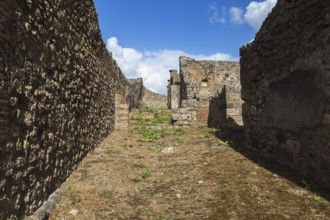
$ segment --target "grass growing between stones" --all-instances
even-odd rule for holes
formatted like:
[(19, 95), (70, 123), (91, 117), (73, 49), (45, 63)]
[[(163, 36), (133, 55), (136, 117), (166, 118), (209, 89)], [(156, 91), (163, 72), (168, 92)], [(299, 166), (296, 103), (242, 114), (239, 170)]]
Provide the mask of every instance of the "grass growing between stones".
[[(155, 113), (164, 114), (153, 108), (146, 111), (134, 111), (132, 117), (144, 117), (140, 125), (131, 120), (130, 132), (116, 131), (103, 141), (99, 147), (85, 158), (80, 166), (68, 179), (59, 190), (63, 193), (63, 198), (50, 217), (51, 220), (64, 219), (68, 220), (75, 219), (83, 220), (98, 219), (234, 219), (330, 219), (330, 203), (325, 195), (330, 195), (328, 191), (313, 183), (299, 176), (294, 172), (273, 162), (263, 159), (244, 149), (237, 140), (222, 140), (217, 137), (221, 132), (206, 127), (190, 128), (183, 129), (171, 127), (164, 123), (153, 125), (146, 125), (145, 118), (150, 118), (149, 123), (155, 117)], [(79, 210), (78, 216), (73, 216), (68, 213), (73, 209)], [(164, 153), (165, 148), (172, 148), (175, 150)]]

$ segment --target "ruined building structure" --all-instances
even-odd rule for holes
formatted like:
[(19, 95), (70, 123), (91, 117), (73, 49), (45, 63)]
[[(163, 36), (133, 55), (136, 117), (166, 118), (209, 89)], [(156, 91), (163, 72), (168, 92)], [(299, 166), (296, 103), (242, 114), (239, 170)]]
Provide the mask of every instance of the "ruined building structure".
[(179, 75), (175, 70), (170, 70), (170, 78), (168, 88), (168, 107), (173, 111), (172, 118), (174, 125), (187, 126), (206, 125), (217, 128), (239, 128), (242, 124), (241, 108), (242, 104), (240, 97), (239, 63), (228, 61), (199, 61), (186, 57), (180, 57), (180, 71)]
[[(0, 161), (0, 219), (20, 219), (25, 215), (30, 214), (38, 208), (48, 197), (51, 193), (61, 185), (87, 153), (97, 146), (115, 127), (115, 118), (128, 120), (128, 110), (140, 106), (144, 96), (144, 106), (151, 101), (146, 99), (151, 95), (143, 96), (133, 90), (136, 89), (145, 94), (150, 94), (141, 83), (135, 87), (126, 79), (115, 61), (107, 50), (102, 40), (98, 24), (97, 15), (92, 0), (77, 1), (58, 0), (54, 1), (38, 0), (31, 1), (1, 0), (0, 5)], [(127, 103), (128, 96), (135, 101)], [(163, 105), (166, 106), (166, 98), (163, 97)], [(119, 128), (125, 124), (118, 124)]]
[(115, 128), (119, 130), (127, 130), (129, 123), (129, 112), (134, 109), (147, 108), (167, 108), (167, 97), (163, 95), (153, 92), (144, 87), (142, 78), (135, 79), (128, 79), (128, 81), (124, 95), (118, 94), (116, 95), (115, 102), (116, 111), (115, 112)]
[(299, 0), (293, 1), (279, 0), (276, 6), (266, 20), (252, 43), (241, 48), (241, 70), (242, 98), (245, 102), (243, 109), (244, 127), (246, 143), (246, 147), (257, 151), (297, 170), (302, 174), (312, 178), (330, 187), (330, 58), (330, 1), (317, 0), (309, 1)]
[(180, 76), (177, 72), (177, 70), (173, 70), (170, 70), (170, 78), (168, 81), (168, 86), (167, 103), (167, 107), (172, 110), (175, 110), (179, 108), (181, 103), (181, 95), (180, 90), (181, 86), (180, 85), (181, 83)]

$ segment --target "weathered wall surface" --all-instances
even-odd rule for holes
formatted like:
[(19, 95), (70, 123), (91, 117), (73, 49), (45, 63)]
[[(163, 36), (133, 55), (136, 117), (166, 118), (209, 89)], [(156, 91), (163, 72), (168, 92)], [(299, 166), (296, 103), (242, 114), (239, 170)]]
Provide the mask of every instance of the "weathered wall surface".
[(196, 99), (202, 101), (210, 100), (214, 95), (220, 92), (225, 85), (231, 84), (240, 85), (236, 83), (240, 81), (239, 72), (239, 63), (230, 61), (208, 61), (202, 60), (200, 61), (192, 59), (188, 57), (180, 57), (180, 65), (181, 87), (181, 94), (182, 100), (187, 99)]
[(187, 122), (184, 110), (173, 111), (175, 119), (172, 118), (175, 124), (183, 124), (208, 125), (208, 126), (222, 129), (229, 128), (227, 129), (238, 128), (242, 125), (242, 114), (241, 110), (242, 102), (240, 98), (240, 89), (239, 62), (223, 61), (197, 61), (188, 57), (180, 57), (180, 98), (181, 108), (183, 108), (182, 103), (185, 100), (195, 100), (196, 114), (197, 122)]
[(115, 92), (122, 92), (126, 87), (126, 80), (115, 62), (107, 51), (101, 37), (96, 14), (92, 0), (74, 1), (61, 0), (51, 1), (37, 0), (33, 1), (3, 0), (0, 3), (1, 8), (0, 31), (0, 219), (13, 219), (33, 211), (62, 183), (86, 154), (92, 149), (114, 128)]
[(181, 107), (174, 110), (172, 113), (171, 117), (173, 125), (175, 125), (185, 127), (193, 127), (198, 126), (197, 113), (197, 102), (194, 98), (193, 100), (183, 100), (181, 104)]
[(144, 89), (142, 77), (137, 79), (128, 79), (129, 83), (127, 87), (126, 97), (126, 101), (129, 107), (129, 110), (141, 108), (142, 104), (143, 94)]
[(146, 108), (146, 107), (153, 108), (167, 108), (167, 96), (156, 93), (149, 90), (145, 88), (143, 88), (142, 98), (141, 103), (141, 107)]
[(126, 98), (124, 95), (120, 94), (116, 94), (115, 97), (115, 129), (120, 130), (128, 130), (129, 126), (129, 111), (130, 111), (129, 107), (130, 107), (126, 100)]
[(170, 70), (170, 79), (168, 85), (168, 97), (167, 95), (168, 101), (168, 108), (173, 110), (179, 108), (180, 106), (181, 101), (180, 90), (180, 76), (177, 72), (177, 70)]
[(242, 97), (245, 103), (243, 110), (246, 143), (247, 147), (257, 150), (297, 170), (304, 175), (311, 177), (330, 187), (330, 62), (329, 58), (330, 52), (330, 2), (321, 0), (305, 1), (301, 0), (293, 1), (282, 0), (278, 2), (251, 44), (241, 48), (241, 71)]

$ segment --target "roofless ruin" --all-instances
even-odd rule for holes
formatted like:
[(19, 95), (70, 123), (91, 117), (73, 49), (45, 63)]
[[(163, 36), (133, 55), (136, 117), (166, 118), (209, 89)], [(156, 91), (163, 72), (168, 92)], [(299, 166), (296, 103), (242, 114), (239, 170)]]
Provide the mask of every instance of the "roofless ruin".
[(221, 129), (244, 129), (246, 147), (293, 168), (302, 174), (317, 181), (330, 188), (330, 1), (280, 0), (264, 23), (253, 42), (242, 47), (240, 63), (223, 61), (197, 61), (187, 57), (180, 57), (180, 71), (171, 70), (167, 98), (145, 89), (141, 80), (127, 80), (102, 41), (93, 0), (77, 1), (52, 1), (38, 0), (32, 1), (2, 0), (0, 22), (0, 219), (16, 219), (32, 213), (62, 184), (88, 152), (97, 146), (115, 127), (126, 130), (129, 110), (143, 106), (167, 106), (172, 110), (172, 123), (177, 126), (191, 126), (206, 125)]

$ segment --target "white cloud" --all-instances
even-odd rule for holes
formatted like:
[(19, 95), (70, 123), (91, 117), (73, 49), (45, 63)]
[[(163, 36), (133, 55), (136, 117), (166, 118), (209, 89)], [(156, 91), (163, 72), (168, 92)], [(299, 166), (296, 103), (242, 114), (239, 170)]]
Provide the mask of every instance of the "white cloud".
[(263, 22), (276, 4), (277, 0), (265, 0), (260, 2), (254, 1), (250, 2), (249, 4), (246, 8), (246, 10), (241, 9), (237, 7), (231, 7), (229, 10), (230, 19), (232, 23), (237, 24), (241, 24), (245, 23), (247, 24), (256, 30), (259, 30)]
[(231, 20), (234, 24), (240, 24), (244, 23), (244, 21), (242, 17), (243, 13), (243, 10), (237, 7), (231, 7), (229, 11), (230, 16)]
[(210, 18), (209, 19), (211, 24), (219, 23), (223, 24), (226, 23), (225, 17), (226, 13), (226, 8), (224, 6), (220, 9), (222, 10), (220, 12), (218, 6), (215, 2), (213, 2), (209, 4), (208, 9), (208, 13), (210, 14)]
[(127, 78), (135, 78), (142, 77), (145, 86), (149, 89), (156, 92), (163, 94), (167, 94), (167, 81), (169, 77), (169, 69), (179, 69), (179, 56), (187, 56), (199, 60), (237, 60), (237, 59), (228, 54), (219, 53), (213, 54), (209, 56), (201, 55), (192, 55), (180, 50), (167, 50), (167, 49), (155, 51), (149, 51), (141, 52), (136, 50), (132, 48), (125, 48), (118, 44), (118, 40), (115, 36), (107, 40), (107, 49), (112, 52), (113, 57), (117, 62), (120, 67)]
[(249, 25), (255, 29), (258, 30), (261, 26), (263, 22), (268, 15), (269, 13), (276, 4), (277, 0), (264, 0), (266, 1), (259, 2), (253, 1), (248, 5), (246, 9), (246, 13), (244, 15), (244, 19), (247, 23)]

